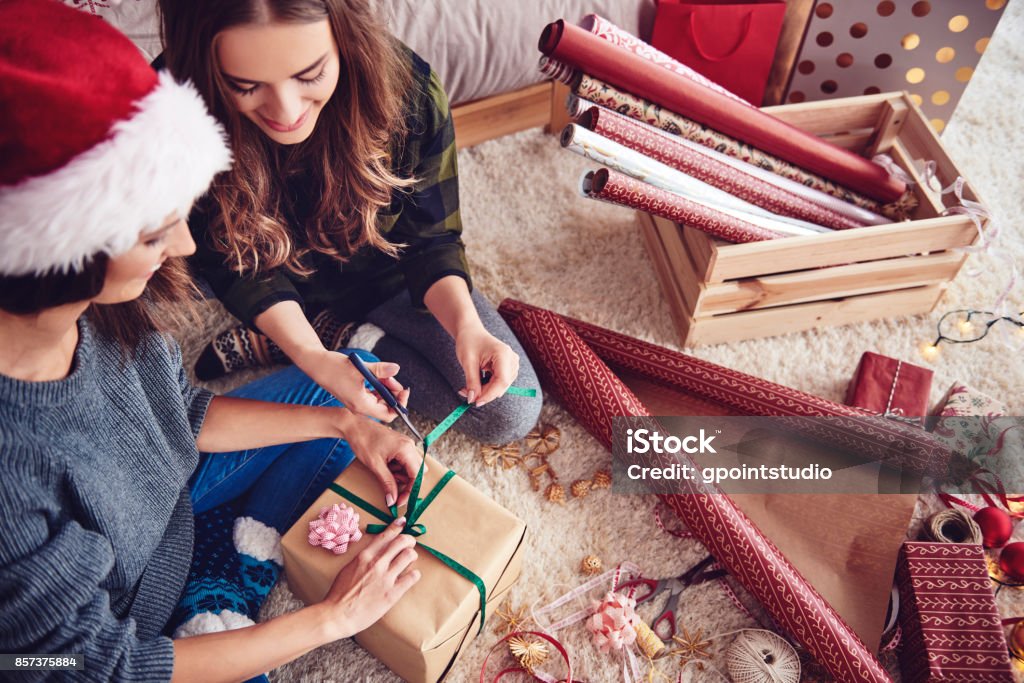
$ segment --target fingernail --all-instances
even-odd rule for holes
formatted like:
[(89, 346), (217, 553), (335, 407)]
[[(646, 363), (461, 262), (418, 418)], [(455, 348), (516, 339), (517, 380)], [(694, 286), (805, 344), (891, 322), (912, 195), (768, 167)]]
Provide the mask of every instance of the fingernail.
[(404, 525), (406, 521), (406, 517), (403, 516), (398, 518), (393, 522), (395, 526), (404, 526)]
[(387, 506), (391, 506), (395, 504), (395, 499), (393, 495), (389, 493), (386, 496), (386, 502)]
[(466, 398), (467, 394), (466, 390), (465, 389), (458, 391), (458, 395), (463, 398)]
[(474, 401), (476, 397), (476, 395), (475, 391), (469, 391), (467, 396), (466, 399), (468, 403), (473, 404)]

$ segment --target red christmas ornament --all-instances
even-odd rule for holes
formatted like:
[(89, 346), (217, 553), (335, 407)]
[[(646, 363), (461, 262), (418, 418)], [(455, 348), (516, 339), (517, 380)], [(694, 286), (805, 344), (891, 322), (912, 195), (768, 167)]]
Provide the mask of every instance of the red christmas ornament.
[(989, 506), (977, 511), (973, 518), (982, 531), (984, 548), (997, 548), (1006, 544), (1013, 532), (1013, 522), (1009, 515), (1000, 508)]
[(1014, 624), (1010, 634), (1009, 647), (1012, 655), (1019, 660), (1024, 660), (1024, 620)]
[(1024, 582), (1024, 542), (1014, 542), (1005, 546), (1000, 553), (999, 562), (1000, 569), (1008, 576), (1015, 580)]

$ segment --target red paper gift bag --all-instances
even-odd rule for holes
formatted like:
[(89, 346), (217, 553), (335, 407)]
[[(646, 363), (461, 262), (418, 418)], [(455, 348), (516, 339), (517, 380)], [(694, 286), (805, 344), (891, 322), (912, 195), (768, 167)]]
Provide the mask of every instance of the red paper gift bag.
[(745, 2), (688, 2), (677, 0), (659, 0), (651, 41), (653, 46), (694, 69), (752, 104), (760, 105), (773, 61), (786, 8), (785, 0), (757, 0)]

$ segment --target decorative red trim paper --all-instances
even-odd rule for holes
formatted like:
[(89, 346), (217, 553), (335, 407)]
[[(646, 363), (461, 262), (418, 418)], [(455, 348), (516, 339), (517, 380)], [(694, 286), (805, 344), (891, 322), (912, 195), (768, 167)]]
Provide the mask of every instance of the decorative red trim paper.
[(1004, 633), (997, 609), (983, 549), (980, 545), (928, 542), (906, 542), (901, 551), (896, 575), (901, 598), (900, 619), (903, 634), (899, 660), (904, 683), (915, 683), (949, 681), (987, 683), (1014, 682)]
[[(843, 682), (879, 683), (891, 680), (873, 654), (826, 600), (800, 574), (730, 498), (715, 487), (691, 482), (695, 489), (691, 495), (662, 496), (663, 501), (677, 513), (714, 556), (759, 600), (780, 626), (801, 642), (836, 679)], [(621, 415), (650, 416), (647, 409), (574, 329), (581, 330), (600, 345), (602, 352), (615, 351), (616, 334), (602, 336), (599, 329), (517, 301), (505, 300), (499, 309), (521, 341), (547, 390), (597, 438), (610, 449), (613, 437), (612, 418)], [(754, 379), (753, 391), (763, 397), (747, 399), (799, 415), (818, 414), (807, 409), (816, 402), (829, 403), (799, 393), (781, 402), (781, 396), (757, 390), (779, 386), (735, 373), (717, 388), (727, 395), (736, 391), (739, 385)], [(664, 372), (695, 385), (713, 385), (717, 379), (712, 375), (725, 369), (692, 359), (707, 372), (692, 375), (683, 367), (667, 367)], [(627, 352), (620, 342), (617, 354), (635, 355), (640, 366), (656, 364), (644, 347), (650, 346), (635, 342)], [(746, 395), (747, 387), (737, 393)]]
[[(794, 430), (838, 445), (871, 459), (889, 462), (920, 472), (931, 473), (945, 471), (951, 452), (948, 444), (917, 428), (874, 416), (868, 411), (834, 402), (744, 373), (570, 318), (562, 318), (601, 360), (615, 367), (638, 373), (670, 389), (705, 398), (740, 415), (792, 418), (788, 423)], [(519, 302), (507, 301), (508, 306), (534, 308)]]
[(594, 106), (583, 113), (578, 120), (579, 125), (744, 200), (778, 214), (798, 218), (814, 224), (836, 229), (862, 228), (862, 223), (817, 204), (679, 143), (670, 136), (613, 111)]
[(612, 169), (603, 168), (587, 173), (582, 182), (582, 192), (587, 197), (601, 200), (653, 214), (678, 223), (682, 223), (724, 240), (735, 243), (752, 242), (787, 237), (780, 233), (763, 228), (684, 197), (633, 178)]
[(884, 202), (892, 202), (900, 198), (907, 185), (873, 162), (829, 143), (814, 135), (789, 125), (770, 115), (731, 99), (682, 76), (677, 75), (625, 49), (616, 46), (582, 29), (559, 20), (545, 27), (538, 46), (544, 55), (570, 64), (594, 76), (654, 102), (669, 110), (694, 119), (719, 131)]

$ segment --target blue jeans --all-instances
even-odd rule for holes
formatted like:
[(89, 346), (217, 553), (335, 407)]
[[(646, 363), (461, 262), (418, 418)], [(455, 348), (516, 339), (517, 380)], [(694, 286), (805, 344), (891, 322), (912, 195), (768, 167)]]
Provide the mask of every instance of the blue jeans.
[[(203, 618), (230, 612), (255, 620), (280, 571), (279, 561), (249, 551), (240, 544), (235, 524), (243, 518), (250, 518), (283, 534), (346, 467), (352, 462), (354, 455), (347, 443), (340, 439), (320, 439), (312, 441), (259, 448), (228, 453), (202, 454), (197, 468), (189, 482), (196, 523), (196, 536), (190, 573), (178, 605), (165, 631), (169, 635), (181, 627), (197, 623)], [(296, 367), (290, 367), (229, 392), (229, 396), (273, 402), (314, 406), (341, 406), (339, 402)], [(366, 362), (379, 360), (367, 351), (355, 350)], [(189, 634), (222, 629), (197, 625)], [(266, 683), (266, 676), (256, 676), (251, 682)]]
[[(194, 511), (197, 515), (242, 496), (247, 498), (243, 507), (246, 514), (284, 533), (342, 471), (352, 462), (354, 456), (346, 441), (338, 439), (320, 439), (301, 443), (278, 445), (228, 453), (202, 454), (199, 465), (189, 481)], [(294, 365), (229, 392), (228, 396), (282, 403), (316, 406), (341, 406), (339, 402)], [(377, 362), (377, 358), (368, 352), (355, 350), (366, 362)]]

